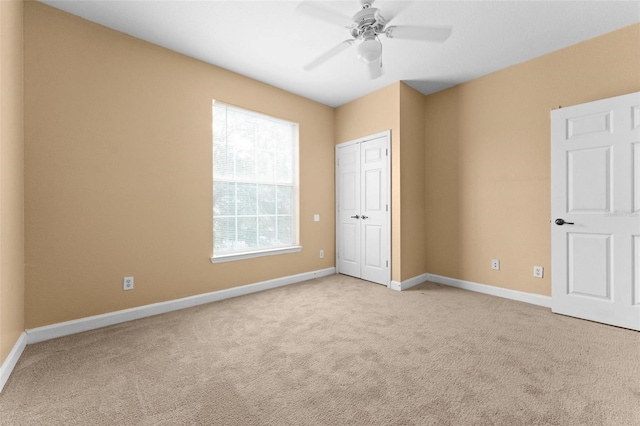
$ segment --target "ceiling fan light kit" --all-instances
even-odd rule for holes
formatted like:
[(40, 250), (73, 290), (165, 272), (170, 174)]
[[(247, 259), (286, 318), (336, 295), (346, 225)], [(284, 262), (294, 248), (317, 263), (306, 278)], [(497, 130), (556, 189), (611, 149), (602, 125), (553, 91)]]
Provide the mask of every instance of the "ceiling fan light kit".
[(380, 42), (375, 38), (371, 38), (364, 40), (356, 47), (356, 51), (359, 59), (366, 63), (370, 63), (380, 59), (382, 51), (382, 46)]
[(328, 61), (353, 44), (357, 41), (356, 52), (358, 59), (367, 64), (370, 78), (374, 79), (382, 76), (382, 44), (378, 38), (379, 34), (384, 34), (387, 38), (425, 41), (444, 42), (451, 35), (451, 27), (432, 27), (398, 26), (386, 27), (390, 20), (384, 18), (379, 9), (372, 7), (373, 0), (359, 0), (362, 9), (353, 15), (350, 25), (339, 13), (318, 6), (314, 6), (304, 0), (298, 7), (297, 10), (320, 20), (348, 28), (351, 38), (332, 48), (304, 66), (305, 70), (310, 71)]

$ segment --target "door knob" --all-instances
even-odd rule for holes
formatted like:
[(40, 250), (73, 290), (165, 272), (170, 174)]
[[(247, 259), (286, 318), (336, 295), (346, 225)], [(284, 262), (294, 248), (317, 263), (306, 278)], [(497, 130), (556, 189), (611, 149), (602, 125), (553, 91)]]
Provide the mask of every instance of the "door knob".
[(359, 219), (361, 217), (358, 215), (354, 215), (356, 216), (351, 216), (351, 218)]
[(363, 214), (362, 219), (366, 219), (369, 217), (365, 215), (364, 216)]
[(573, 225), (575, 223), (571, 222), (567, 222), (563, 219), (561, 218), (559, 218), (555, 220), (555, 224), (560, 226), (565, 224), (569, 225)]

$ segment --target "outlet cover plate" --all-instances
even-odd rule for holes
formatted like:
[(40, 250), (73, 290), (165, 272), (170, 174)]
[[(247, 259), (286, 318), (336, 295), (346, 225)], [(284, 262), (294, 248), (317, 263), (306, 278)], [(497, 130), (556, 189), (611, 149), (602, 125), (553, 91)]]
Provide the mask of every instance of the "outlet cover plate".
[(533, 276), (537, 278), (543, 278), (544, 270), (544, 268), (540, 266), (534, 266), (533, 271)]
[(492, 259), (491, 262), (491, 269), (496, 270), (500, 270), (500, 260), (498, 259)]
[(134, 280), (133, 276), (129, 276), (131, 277), (124, 277), (123, 280), (123, 290), (133, 290), (134, 286)]

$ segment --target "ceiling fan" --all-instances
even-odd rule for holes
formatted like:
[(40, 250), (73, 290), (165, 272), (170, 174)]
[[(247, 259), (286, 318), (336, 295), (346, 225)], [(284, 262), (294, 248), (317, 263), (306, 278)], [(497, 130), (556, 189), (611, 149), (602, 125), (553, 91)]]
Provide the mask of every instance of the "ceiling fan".
[(450, 26), (387, 26), (393, 16), (384, 17), (379, 9), (372, 7), (374, 0), (358, 0), (363, 8), (353, 15), (350, 19), (334, 11), (315, 5), (308, 1), (304, 1), (297, 7), (297, 11), (318, 19), (347, 28), (352, 38), (345, 40), (319, 56), (304, 66), (305, 71), (311, 71), (328, 61), (351, 46), (355, 45), (358, 58), (367, 65), (371, 80), (382, 76), (382, 44), (378, 37), (383, 34), (388, 38), (437, 42), (445, 42), (451, 34), (452, 30)]

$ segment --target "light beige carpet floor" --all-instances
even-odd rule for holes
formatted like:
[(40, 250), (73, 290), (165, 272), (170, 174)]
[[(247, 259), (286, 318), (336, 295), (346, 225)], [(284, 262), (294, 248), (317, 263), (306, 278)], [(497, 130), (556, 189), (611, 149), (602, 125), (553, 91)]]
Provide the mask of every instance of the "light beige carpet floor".
[(548, 309), (429, 283), (401, 292), (344, 276), (337, 275), (28, 346), (0, 397), (0, 425), (511, 425), (640, 425), (640, 333), (552, 314)]

